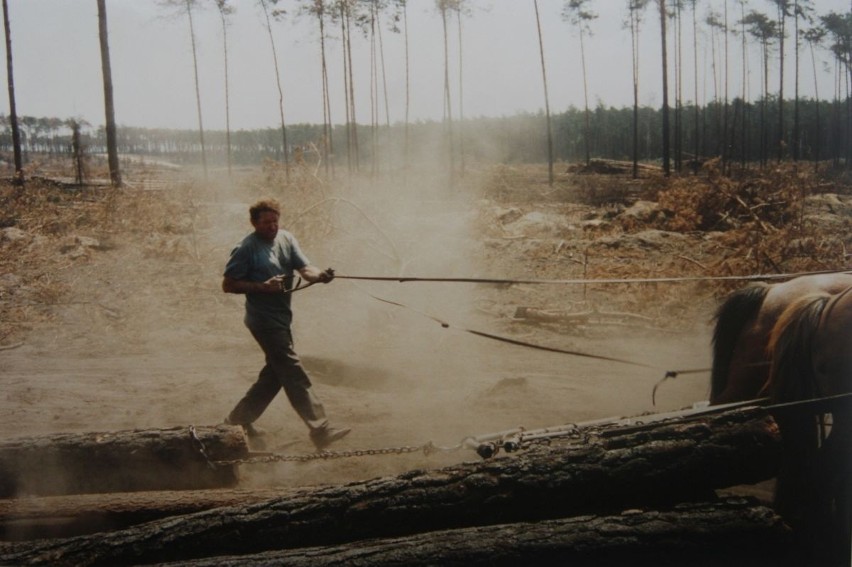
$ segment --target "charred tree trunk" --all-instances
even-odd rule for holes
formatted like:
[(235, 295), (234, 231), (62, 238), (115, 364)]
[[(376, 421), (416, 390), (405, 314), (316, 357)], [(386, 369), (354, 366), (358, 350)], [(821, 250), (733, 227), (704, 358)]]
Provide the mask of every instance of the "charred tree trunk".
[(781, 455), (781, 442), (774, 421), (760, 409), (732, 412), (693, 421), (603, 432), (586, 443), (566, 441), (531, 448), (515, 457), (469, 463), (428, 471), (413, 471), (396, 477), (306, 490), (257, 504), (220, 509), (164, 520), (113, 533), (4, 548), (0, 563), (24, 564), (85, 565), (136, 563), (180, 560), (311, 546), (328, 546), (368, 538), (403, 536), (435, 530), (544, 520), (590, 513), (613, 513), (629, 507), (665, 505), (712, 496), (712, 489), (766, 479), (775, 475)]
[(778, 516), (768, 508), (738, 499), (723, 502), (681, 505), (669, 510), (635, 510), (609, 516), (586, 516), (533, 523), (513, 524), (440, 531), (405, 537), (358, 542), (337, 546), (306, 548), (230, 558), (223, 557), (190, 563), (195, 567), (237, 565), (248, 567), (274, 564), (295, 567), (368, 564), (374, 567), (388, 565), (485, 565), (489, 566), (542, 565), (600, 566), (609, 565), (653, 566), (674, 565), (769, 564), (782, 564), (789, 555), (789, 533)]
[(232, 486), (237, 482), (236, 466), (211, 466), (202, 453), (202, 445), (210, 461), (223, 461), (244, 458), (249, 454), (245, 436), (238, 427), (199, 427), (194, 440), (191, 430), (185, 427), (162, 430), (140, 430), (103, 433), (81, 433), (11, 439), (0, 443), (0, 496), (45, 495), (190, 489)]

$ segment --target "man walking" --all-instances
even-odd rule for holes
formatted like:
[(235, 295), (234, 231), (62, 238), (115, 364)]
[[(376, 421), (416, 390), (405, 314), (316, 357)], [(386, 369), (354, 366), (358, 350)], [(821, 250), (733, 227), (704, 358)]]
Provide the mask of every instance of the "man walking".
[(222, 287), (225, 293), (245, 294), (245, 324), (265, 354), (266, 363), (255, 382), (226, 418), (226, 424), (241, 425), (251, 439), (264, 434), (252, 426), (282, 388), (294, 409), (309, 428), (311, 440), (319, 450), (349, 434), (350, 429), (330, 426), (323, 405), (311, 389), (311, 382), (294, 350), (291, 329), (292, 313), (290, 305), (294, 270), (308, 283), (328, 283), (335, 277), (332, 269), (323, 271), (310, 263), (301, 250), (295, 237), (285, 230), (279, 230), (280, 204), (271, 198), (257, 202), (249, 208), (250, 219), (254, 232), (245, 237), (232, 252), (225, 269)]

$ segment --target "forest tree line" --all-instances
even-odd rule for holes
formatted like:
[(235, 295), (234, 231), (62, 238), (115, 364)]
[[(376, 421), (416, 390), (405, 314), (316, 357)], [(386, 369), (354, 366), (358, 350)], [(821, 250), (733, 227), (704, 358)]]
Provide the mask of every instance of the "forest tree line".
[[(733, 164), (762, 166), (776, 159), (775, 148), (780, 137), (777, 123), (765, 117), (779, 115), (778, 100), (770, 96), (768, 100), (746, 103), (737, 97), (725, 105), (714, 103), (701, 107), (685, 104), (676, 111), (680, 118), (675, 122), (680, 128), (672, 157), (677, 170), (687, 170), (691, 165), (712, 157), (722, 157)], [(551, 115), (555, 159), (565, 162), (579, 162), (591, 158), (629, 161), (633, 155), (633, 109), (608, 107), (600, 104), (590, 112), (587, 130), (585, 110), (574, 108)], [(470, 162), (503, 163), (544, 163), (549, 158), (543, 131), (546, 119), (542, 111), (497, 118), (468, 118), (461, 133), (465, 139), (455, 147)], [(846, 163), (852, 151), (850, 101), (821, 101), (805, 98), (798, 101), (799, 118), (796, 154), (800, 160)], [(118, 154), (162, 159), (185, 165), (201, 164), (201, 148), (196, 130), (155, 129), (123, 126), (117, 128)], [(26, 117), (19, 118), (25, 161), (30, 154), (73, 155), (73, 120)], [(371, 125), (359, 125), (357, 130), (361, 145), (359, 169), (367, 170), (375, 165), (381, 169), (397, 169), (408, 164), (401, 145), (407, 126), (397, 123), (379, 129), (379, 144), (369, 143), (374, 134)], [(283, 162), (280, 128), (231, 131), (230, 149), (234, 165), (257, 165), (268, 159)], [(407, 127), (412, 149), (408, 159), (414, 163), (434, 162), (443, 151), (444, 123), (436, 121), (410, 123)], [(323, 124), (294, 124), (288, 126), (288, 161), (323, 162)], [(662, 109), (644, 106), (638, 112), (638, 160), (645, 162), (660, 162), (662, 152), (660, 133), (662, 122)], [(206, 131), (206, 150), (211, 164), (225, 164), (229, 138), (223, 130)], [(85, 155), (106, 154), (107, 145), (105, 128), (83, 128), (81, 139)], [(347, 153), (346, 125), (335, 125), (332, 132), (340, 134), (339, 153), (330, 157), (334, 167), (346, 167)], [(12, 137), (9, 116), (0, 115), (0, 152), (12, 153)], [(785, 101), (786, 133), (794, 128), (793, 100)]]

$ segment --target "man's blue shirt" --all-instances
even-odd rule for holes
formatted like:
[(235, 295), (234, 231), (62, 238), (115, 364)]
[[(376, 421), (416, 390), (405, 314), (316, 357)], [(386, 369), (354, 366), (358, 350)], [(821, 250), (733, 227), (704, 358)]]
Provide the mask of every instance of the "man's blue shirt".
[[(225, 269), (224, 276), (232, 279), (264, 282), (275, 276), (282, 275), (290, 277), (285, 282), (288, 289), (292, 287), (294, 270), (299, 270), (309, 265), (309, 261), (301, 250), (295, 237), (286, 231), (280, 229), (275, 239), (270, 243), (252, 233), (245, 237), (233, 250)], [(289, 293), (272, 294), (262, 293), (248, 293), (246, 297), (246, 307), (245, 324), (251, 329), (266, 329), (280, 327), (289, 329), (292, 319)]]

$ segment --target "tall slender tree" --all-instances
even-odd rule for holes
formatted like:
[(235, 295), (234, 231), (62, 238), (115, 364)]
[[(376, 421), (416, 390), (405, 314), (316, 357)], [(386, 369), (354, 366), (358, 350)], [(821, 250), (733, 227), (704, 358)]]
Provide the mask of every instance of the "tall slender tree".
[(590, 164), (590, 141), (591, 135), (588, 87), (588, 79), (585, 54), (585, 36), (591, 34), (590, 22), (598, 17), (597, 13), (592, 12), (589, 7), (590, 0), (567, 0), (563, 7), (563, 18), (575, 27), (579, 38), (583, 83), (584, 99), (584, 135), (586, 164)]
[(109, 172), (111, 184), (116, 187), (120, 186), (122, 182), (119, 163), (117, 144), (117, 135), (115, 119), (115, 110), (113, 96), (113, 88), (109, 48), (107, 17), (105, 0), (97, 0), (99, 29), (99, 36), (104, 89), (105, 111), (105, 119), (108, 161)]
[(333, 152), (333, 140), (328, 69), (326, 51), (326, 21), (328, 9), (326, 0), (303, 0), (304, 4), (301, 9), (302, 13), (307, 14), (315, 18), (318, 25), (320, 52), (323, 122), (323, 133), (320, 149), (326, 177), (331, 177), (333, 173), (333, 163), (331, 159)]
[[(852, 76), (852, 9), (846, 13), (830, 12), (820, 18), (822, 25), (826, 30), (831, 40), (829, 48), (836, 60), (837, 84), (835, 95), (835, 108), (839, 112), (841, 104), (840, 99), (845, 97), (846, 107), (845, 134), (845, 144), (841, 143), (839, 132), (836, 136), (836, 145), (838, 152), (835, 157), (838, 161), (841, 155), (839, 152), (843, 150), (841, 146), (845, 145), (845, 156), (847, 169), (852, 168), (852, 116), (852, 96), (850, 96), (850, 76)], [(835, 126), (838, 130), (843, 126), (839, 117), (835, 122)], [(845, 82), (846, 89), (843, 97), (841, 94)]]
[(537, 30), (544, 91), (547, 140), (548, 166), (548, 183), (552, 186), (554, 182), (554, 156), (553, 141), (551, 121), (547, 78), (544, 51), (543, 39), (538, 2), (538, 0), (534, 0), (534, 6)]
[(444, 142), (448, 156), (449, 178), (449, 185), (451, 189), (455, 187), (455, 154), (453, 124), (452, 103), (450, 83), (449, 42), (449, 33), (448, 29), (450, 14), (454, 8), (455, 0), (436, 0), (436, 5), (442, 22), (443, 40), (443, 108)]
[(631, 35), (632, 68), (633, 90), (632, 142), (632, 155), (633, 159), (632, 168), (632, 175), (634, 179), (638, 177), (639, 133), (639, 91), (640, 51), (639, 46), (641, 18), (642, 12), (648, 4), (649, 0), (628, 0), (629, 24)]
[(217, 8), (219, 12), (222, 29), (223, 47), (224, 79), (225, 109), (226, 139), (226, 151), (228, 172), (229, 178), (232, 174), (232, 150), (231, 139), (230, 114), (229, 64), (228, 49), (228, 34), (229, 18), (234, 10), (233, 6), (229, 5), (227, 0), (215, 0)]
[(285, 181), (290, 182), (289, 147), (287, 137), (287, 129), (285, 120), (284, 103), (284, 93), (281, 81), (280, 71), (277, 52), (272, 27), (272, 22), (273, 16), (277, 16), (284, 13), (276, 11), (272, 13), (268, 4), (270, 2), (274, 4), (277, 0), (258, 0), (262, 9), (267, 33), (269, 38), (271, 50), (277, 89), (279, 96), (278, 103), (281, 129), (282, 139), (282, 151), (285, 168)]
[(828, 32), (823, 28), (817, 24), (803, 32), (803, 39), (808, 43), (810, 52), (813, 72), (815, 108), (815, 133), (813, 137), (814, 141), (814, 154), (813, 159), (815, 173), (819, 168), (819, 161), (821, 157), (821, 129), (820, 110), (821, 102), (819, 94), (819, 85), (816, 58), (815, 51), (815, 47), (820, 45)]
[(811, 4), (811, 0), (793, 0), (794, 32), (794, 115), (792, 137), (793, 158), (794, 162), (799, 160), (801, 149), (800, 98), (800, 57), (802, 34), (801, 23), (810, 21), (813, 8)]
[(16, 183), (23, 183), (23, 164), (20, 132), (17, 114), (14, 81), (12, 49), (11, 30), (8, 4), (8, 0), (2, 0), (4, 24), (6, 55), (7, 80), (10, 114), (9, 119), (12, 132), (14, 162), (15, 172), (14, 178)]
[(786, 30), (786, 24), (787, 18), (791, 16), (792, 3), (791, 0), (769, 0), (776, 5), (777, 13), (777, 37), (779, 48), (779, 74), (778, 109), (777, 146), (777, 157), (778, 161), (784, 160), (786, 147), (785, 136), (784, 107), (785, 48)]
[(658, 0), (658, 5), (660, 20), (661, 48), (663, 102), (662, 107), (662, 147), (663, 169), (666, 177), (670, 176), (671, 171), (670, 154), (670, 129), (668, 81), (667, 29), (667, 13), (666, 0)]
[(697, 175), (699, 169), (700, 159), (700, 134), (699, 130), (700, 124), (700, 115), (698, 57), (698, 37), (697, 0), (690, 0), (692, 17), (693, 47), (693, 76), (694, 88), (693, 119), (694, 157), (692, 161), (693, 169), (693, 173)]
[(765, 14), (752, 10), (743, 20), (748, 27), (750, 32), (759, 42), (761, 49), (762, 67), (762, 93), (760, 117), (760, 166), (765, 167), (767, 161), (768, 139), (766, 116), (768, 97), (768, 67), (771, 48), (778, 36), (778, 32), (776, 22), (768, 18)]
[(466, 0), (454, 0), (454, 4), (453, 8), (456, 16), (457, 26), (458, 58), (458, 104), (459, 110), (458, 121), (459, 143), (460, 173), (463, 177), (465, 173), (465, 151), (464, 112), (464, 81), (463, 46), (464, 44), (462, 26), (462, 16), (469, 13)]

